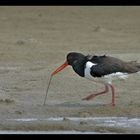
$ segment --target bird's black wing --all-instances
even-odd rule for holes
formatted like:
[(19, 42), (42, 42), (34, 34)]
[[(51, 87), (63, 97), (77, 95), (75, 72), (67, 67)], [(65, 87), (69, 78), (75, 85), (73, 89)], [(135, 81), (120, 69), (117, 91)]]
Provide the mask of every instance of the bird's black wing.
[(117, 72), (130, 73), (134, 73), (140, 71), (140, 63), (138, 63), (134, 61), (128, 62), (124, 62), (124, 61), (114, 57), (104, 55), (100, 56), (95, 56), (97, 55), (91, 56), (93, 55), (87, 55), (89, 56), (85, 56), (87, 57), (87, 61), (89, 61), (95, 64), (98, 64), (93, 66), (92, 65), (91, 71), (91, 75), (95, 77), (101, 77), (105, 75)]
[(119, 59), (113, 57), (107, 56), (103, 55), (105, 56), (96, 56), (92, 57), (91, 61), (90, 59), (91, 62), (97, 64), (91, 67), (91, 75), (95, 77), (101, 77), (105, 75), (107, 75), (113, 73), (120, 72), (124, 72), (124, 70), (122, 66), (123, 66), (124, 62)]
[(91, 67), (91, 72), (90, 72), (93, 77), (101, 77), (105, 75), (112, 74), (110, 73), (122, 72), (120, 66), (115, 64), (113, 65), (107, 64), (109, 65), (105, 64), (98, 64), (96, 65)]

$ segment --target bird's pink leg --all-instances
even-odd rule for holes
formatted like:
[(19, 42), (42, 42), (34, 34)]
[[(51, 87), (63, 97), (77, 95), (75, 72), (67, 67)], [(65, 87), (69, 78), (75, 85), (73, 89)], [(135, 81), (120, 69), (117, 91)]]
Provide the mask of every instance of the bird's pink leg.
[(111, 87), (112, 95), (112, 104), (111, 102), (112, 106), (115, 106), (115, 89), (113, 85), (108, 85)]
[(90, 94), (90, 95), (82, 99), (83, 100), (89, 100), (99, 95), (107, 93), (109, 90), (109, 89), (108, 85), (105, 85), (105, 90), (99, 93), (94, 94)]

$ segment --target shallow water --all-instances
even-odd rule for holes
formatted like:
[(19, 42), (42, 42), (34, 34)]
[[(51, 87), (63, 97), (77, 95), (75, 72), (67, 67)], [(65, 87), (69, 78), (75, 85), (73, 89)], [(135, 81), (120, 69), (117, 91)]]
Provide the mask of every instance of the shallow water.
[[(68, 122), (78, 124), (82, 122), (83, 122), (87, 125), (93, 127), (91, 126), (103, 127), (107, 128), (107, 127), (115, 129), (121, 129), (125, 130), (129, 129), (130, 131), (136, 129), (138, 133), (139, 131), (140, 133), (140, 118), (136, 118), (120, 117), (51, 117), (49, 118), (25, 118), (11, 119), (7, 119), (7, 121), (25, 122), (34, 122), (34, 123), (38, 121), (44, 121), (44, 123), (47, 122), (51, 122), (56, 123), (54, 122), (59, 122), (70, 121)], [(37, 133), (42, 134), (100, 134), (100, 132), (81, 131), (69, 130), (71, 131), (63, 131), (59, 130), (57, 131), (1, 131), (0, 133), (26, 133), (30, 134), (29, 133), (33, 134)], [(114, 131), (110, 133), (119, 133)]]
[(102, 134), (98, 132), (88, 132), (74, 131), (0, 131), (0, 134)]

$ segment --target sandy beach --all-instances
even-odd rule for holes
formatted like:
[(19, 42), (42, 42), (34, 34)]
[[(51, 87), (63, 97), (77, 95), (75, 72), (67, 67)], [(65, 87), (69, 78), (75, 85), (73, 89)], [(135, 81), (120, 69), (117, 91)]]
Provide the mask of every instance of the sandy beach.
[[(64, 71), (53, 77), (46, 102), (45, 107), (43, 104), (46, 89), (51, 72), (57, 67), (64, 62), (67, 54), (72, 51), (80, 52), (86, 55), (91, 54), (101, 55), (105, 54), (111, 56), (119, 58), (125, 61), (136, 61), (140, 62), (140, 17), (139, 19), (140, 10), (140, 6), (82, 6), (16, 6), (1, 6), (0, 9), (0, 130), (5, 131), (10, 130), (15, 131), (60, 131), (71, 130), (75, 131), (107, 133), (140, 133), (140, 121), (138, 120), (138, 127), (133, 124), (131, 128), (125, 127), (96, 125), (97, 121), (93, 121), (90, 126), (90, 120), (81, 120), (76, 123), (67, 117), (77, 117), (81, 118), (96, 117), (127, 117), (127, 120), (135, 118), (140, 119), (140, 73), (130, 75), (128, 79), (124, 81), (114, 81), (113, 83), (116, 88), (116, 106), (104, 105), (111, 102), (111, 92), (107, 94), (97, 97), (90, 101), (82, 101), (81, 99), (91, 93), (98, 92), (104, 89), (103, 85), (89, 81), (75, 74), (71, 67), (67, 67)], [(12, 119), (21, 119), (23, 118), (38, 118), (34, 121), (15, 121)], [(62, 121), (47, 121), (51, 117), (63, 117)]]

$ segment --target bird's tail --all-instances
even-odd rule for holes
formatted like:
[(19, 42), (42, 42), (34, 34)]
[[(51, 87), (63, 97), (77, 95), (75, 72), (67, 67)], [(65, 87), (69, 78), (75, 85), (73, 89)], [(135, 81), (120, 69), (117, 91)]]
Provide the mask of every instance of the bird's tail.
[(132, 61), (128, 63), (135, 67), (139, 69), (140, 71), (140, 63), (139, 63), (136, 61)]
[(131, 62), (127, 62), (126, 69), (127, 69), (129, 73), (134, 73), (140, 71), (140, 63), (139, 63), (136, 61), (129, 61)]

